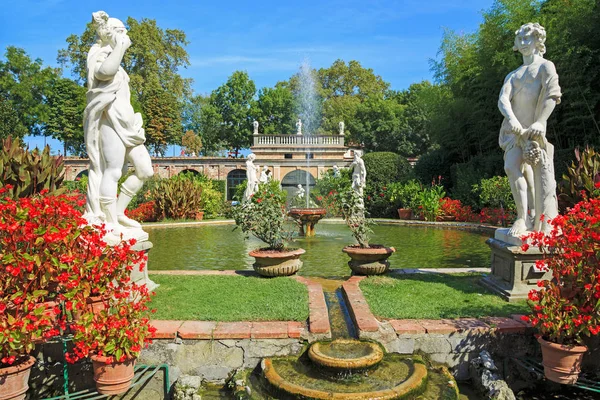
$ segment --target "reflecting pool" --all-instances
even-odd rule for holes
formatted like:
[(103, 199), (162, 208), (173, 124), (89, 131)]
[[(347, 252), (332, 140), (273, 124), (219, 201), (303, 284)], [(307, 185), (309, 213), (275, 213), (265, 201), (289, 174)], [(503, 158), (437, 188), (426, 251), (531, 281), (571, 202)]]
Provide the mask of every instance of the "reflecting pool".
[[(240, 230), (234, 230), (235, 225), (197, 225), (185, 227), (145, 227), (154, 246), (149, 255), (149, 270), (252, 270), (253, 258), (248, 256), (248, 252), (264, 244), (253, 237), (245, 241)], [(387, 224), (373, 226), (374, 234), (370, 243), (379, 243), (395, 247), (396, 251), (390, 258), (391, 268), (458, 268), (489, 267), (491, 254), (485, 242), (489, 235), (454, 229), (445, 229), (428, 226), (407, 226)], [(345, 224), (321, 221), (317, 227), (316, 236), (308, 238), (298, 238), (291, 246), (304, 248), (307, 252), (301, 258), (304, 264), (298, 274), (305, 276), (317, 276), (333, 278), (349, 276), (351, 271), (347, 265), (349, 257), (340, 250), (346, 245), (355, 243)]]

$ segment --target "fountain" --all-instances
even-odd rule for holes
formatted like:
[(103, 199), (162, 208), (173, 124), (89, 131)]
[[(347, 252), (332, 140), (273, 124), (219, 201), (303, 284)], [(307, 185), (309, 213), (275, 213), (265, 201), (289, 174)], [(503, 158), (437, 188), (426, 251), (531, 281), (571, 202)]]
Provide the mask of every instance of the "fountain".
[[(299, 86), (296, 92), (297, 103), (298, 107), (297, 112), (300, 117), (296, 124), (297, 130), (296, 135), (309, 135), (314, 134), (320, 123), (320, 106), (318, 98), (316, 94), (314, 77), (309, 63), (306, 58), (301, 65), (299, 75)], [(326, 209), (317, 207), (316, 204), (311, 204), (310, 193), (309, 174), (307, 173), (304, 193), (305, 203), (304, 207), (293, 204), (288, 213), (299, 225), (299, 235), (305, 237), (310, 237), (315, 235), (315, 226), (319, 220), (323, 218), (326, 214)], [(310, 158), (307, 153), (306, 161), (307, 171), (310, 171)], [(304, 126), (304, 134), (302, 130)]]

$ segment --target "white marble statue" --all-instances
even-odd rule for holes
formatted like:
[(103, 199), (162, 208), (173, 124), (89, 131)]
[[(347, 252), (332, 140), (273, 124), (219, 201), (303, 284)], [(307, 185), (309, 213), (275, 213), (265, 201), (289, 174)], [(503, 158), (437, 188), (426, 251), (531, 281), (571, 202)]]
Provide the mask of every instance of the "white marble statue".
[(297, 190), (295, 196), (300, 199), (303, 199), (305, 194), (305, 189), (301, 186), (303, 185), (299, 184), (297, 186)]
[(296, 123), (297, 132), (295, 133), (298, 135), (302, 135), (302, 123), (301, 119), (298, 119)]
[(256, 157), (253, 153), (248, 155), (246, 163), (246, 170), (247, 184), (243, 199), (243, 201), (249, 200), (252, 195), (258, 190), (258, 182), (259, 184), (258, 175), (258, 168), (254, 165), (254, 161)]
[(364, 188), (366, 184), (366, 169), (364, 163), (362, 159), (362, 151), (358, 150), (354, 150), (354, 159), (351, 165), (353, 169), (352, 178), (352, 189), (358, 193), (362, 199)]
[(265, 165), (262, 169), (260, 175), (259, 182), (262, 183), (267, 183), (271, 178), (269, 167)]
[[(537, 23), (529, 23), (520, 27), (516, 34), (513, 50), (518, 50), (523, 56), (523, 65), (510, 73), (506, 77), (499, 96), (498, 106), (504, 118), (500, 131), (499, 140), (500, 147), (505, 151), (504, 167), (508, 177), (517, 210), (517, 219), (508, 232), (509, 236), (518, 237), (529, 231), (548, 231), (549, 227), (546, 221), (558, 215), (553, 159), (554, 151), (553, 145), (548, 142), (546, 136), (547, 120), (562, 97), (554, 64), (544, 59), (546, 34), (545, 29)], [(540, 221), (540, 215), (544, 215), (544, 222)]]
[(253, 135), (258, 135), (259, 133), (258, 131), (259, 125), (258, 121), (254, 120), (253, 123)]
[(338, 177), (340, 177), (340, 171), (338, 166), (337, 165), (333, 165), (332, 170), (333, 168), (333, 176), (337, 178)]
[(343, 121), (340, 121), (338, 125), (339, 129), (339, 135), (342, 135), (343, 137), (344, 133), (345, 125)]
[[(96, 42), (89, 51), (87, 59), (87, 105), (84, 112), (84, 133), (87, 152), (90, 160), (89, 177), (85, 218), (90, 224), (105, 223), (110, 235), (118, 239), (122, 233), (124, 238), (147, 239), (147, 234), (142, 230), (139, 223), (125, 216), (124, 211), (134, 195), (141, 189), (144, 181), (154, 175), (149, 153), (144, 145), (145, 137), (141, 113), (134, 113), (130, 98), (129, 78), (124, 69), (120, 66), (125, 53), (132, 44), (125, 26), (119, 19), (111, 18), (103, 11), (93, 13), (93, 24), (96, 30)], [(136, 170), (122, 184), (117, 198), (118, 183), (129, 162)]]

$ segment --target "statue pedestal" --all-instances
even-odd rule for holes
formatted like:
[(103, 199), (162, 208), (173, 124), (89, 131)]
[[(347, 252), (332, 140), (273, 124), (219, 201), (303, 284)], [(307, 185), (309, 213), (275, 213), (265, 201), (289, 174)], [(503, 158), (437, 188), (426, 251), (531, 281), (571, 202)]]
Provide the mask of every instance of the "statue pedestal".
[(496, 229), (495, 238), (491, 238), (486, 241), (492, 252), (491, 261), (491, 274), (482, 279), (482, 284), (489, 289), (498, 294), (507, 301), (510, 302), (526, 299), (530, 290), (538, 288), (537, 283), (540, 280), (551, 279), (552, 275), (551, 271), (539, 271), (536, 267), (536, 261), (543, 258), (543, 253), (536, 247), (530, 247), (526, 252), (521, 249), (522, 241), (518, 238), (507, 236), (508, 229)]
[[(141, 271), (140, 270), (139, 265), (135, 265), (131, 273), (131, 277), (132, 281), (139, 285), (146, 284), (147, 288), (151, 292), (156, 289), (159, 285), (154, 282), (149, 278), (148, 273), (148, 267), (146, 263)], [(138, 251), (143, 251), (147, 255), (150, 250), (153, 246), (152, 242), (148, 240), (143, 240), (137, 242), (131, 249)]]

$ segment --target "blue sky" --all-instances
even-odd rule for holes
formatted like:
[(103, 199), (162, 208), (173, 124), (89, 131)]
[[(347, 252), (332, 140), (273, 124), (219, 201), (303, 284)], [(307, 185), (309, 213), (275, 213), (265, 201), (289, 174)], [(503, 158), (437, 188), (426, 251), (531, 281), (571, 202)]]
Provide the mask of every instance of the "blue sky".
[[(144, 1), (18, 0), (5, 4), (0, 15), (0, 46), (3, 52), (7, 45), (22, 47), (34, 58), (41, 58), (45, 64), (55, 66), (57, 50), (65, 47), (65, 40), (68, 35), (82, 33), (93, 11), (104, 10), (111, 16), (125, 20), (127, 17), (155, 19), (160, 27), (182, 29), (190, 43), (187, 47), (191, 66), (181, 71), (183, 76), (193, 78), (193, 88), (196, 93), (209, 93), (224, 82), (236, 70), (246, 70), (258, 87), (271, 86), (295, 73), (304, 58), (308, 58), (314, 68), (328, 67), (338, 58), (348, 61), (354, 59), (383, 77), (395, 89), (406, 89), (411, 83), (432, 78), (428, 60), (436, 57), (444, 29), (448, 28), (460, 32), (474, 32), (482, 21), (481, 11), (490, 7), (493, 0), (311, 0), (299, 2), (275, 1), (161, 1), (148, 0)], [(43, 143), (43, 138), (37, 138), (31, 144)]]

